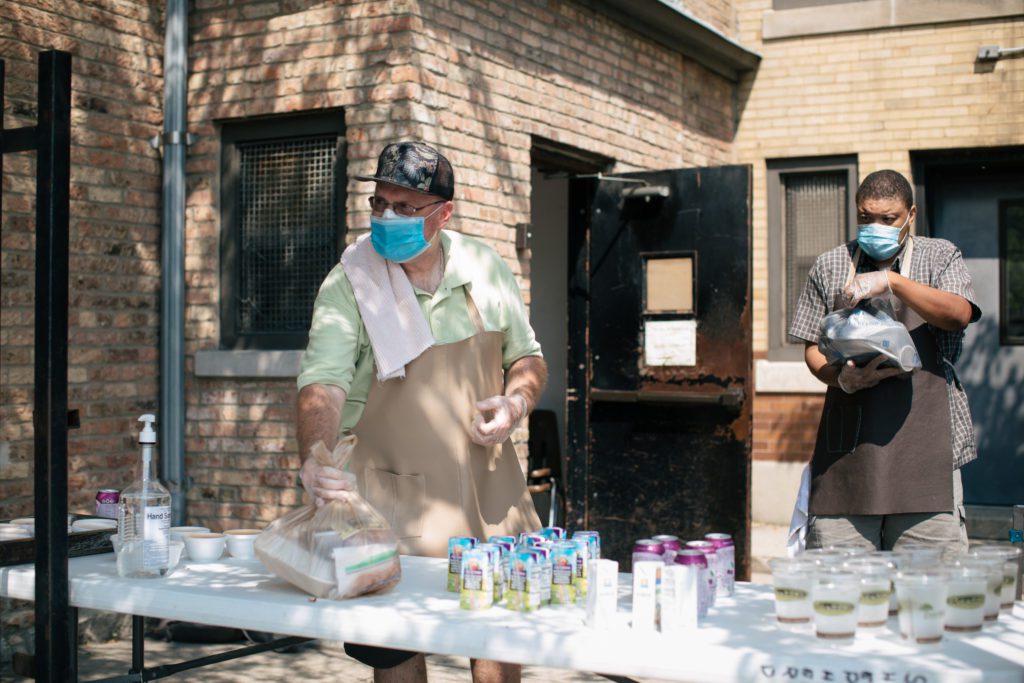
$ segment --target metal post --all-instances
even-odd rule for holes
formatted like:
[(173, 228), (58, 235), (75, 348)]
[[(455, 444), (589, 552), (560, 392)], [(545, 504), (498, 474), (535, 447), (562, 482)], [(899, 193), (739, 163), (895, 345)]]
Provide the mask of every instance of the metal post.
[(163, 222), (161, 252), (161, 288), (160, 413), (158, 420), (160, 435), (160, 472), (172, 495), (172, 521), (175, 526), (185, 524), (184, 434), (185, 430), (184, 395), (184, 258), (186, 119), (187, 57), (187, 0), (168, 0), (167, 5), (165, 52), (165, 101), (163, 147)]
[[(1010, 540), (1016, 547), (1024, 551), (1024, 510), (1024, 505), (1015, 505), (1013, 508), (1013, 521), (1010, 533)], [(1022, 555), (1018, 557), (1018, 577), (1015, 599), (1022, 600), (1022, 589), (1024, 589), (1024, 552), (1022, 552)]]
[(130, 673), (135, 674), (142, 674), (144, 667), (144, 616), (132, 615), (132, 665)]
[(69, 261), (70, 106), (71, 56), (66, 52), (48, 51), (39, 55), (37, 150), (35, 325), (35, 389), (33, 423), (35, 452), (35, 566), (36, 570), (35, 637), (36, 679), (47, 682), (76, 681), (73, 653), (77, 625), (69, 622), (67, 433), (68, 429), (67, 372), (68, 339)]

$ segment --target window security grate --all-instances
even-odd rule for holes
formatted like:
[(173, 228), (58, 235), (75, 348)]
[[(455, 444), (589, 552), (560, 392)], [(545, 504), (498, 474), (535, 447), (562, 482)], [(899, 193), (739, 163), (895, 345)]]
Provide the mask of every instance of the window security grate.
[(847, 173), (843, 171), (789, 174), (784, 176), (785, 237), (785, 330), (789, 328), (798, 299), (817, 256), (844, 242), (848, 233), (848, 200)]
[(311, 137), (243, 143), (238, 144), (239, 231), (238, 254), (237, 331), (241, 336), (288, 332), (307, 333), (314, 300), (321, 282), (336, 261), (340, 214), (337, 199), (335, 174), (338, 146), (335, 134)]

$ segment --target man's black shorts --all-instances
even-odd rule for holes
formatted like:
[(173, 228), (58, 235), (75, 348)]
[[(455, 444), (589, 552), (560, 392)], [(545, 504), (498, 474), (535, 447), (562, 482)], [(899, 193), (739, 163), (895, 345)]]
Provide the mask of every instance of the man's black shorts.
[(404, 663), (419, 653), (363, 645), (346, 643), (344, 647), (346, 654), (360, 662), (376, 669), (389, 669)]

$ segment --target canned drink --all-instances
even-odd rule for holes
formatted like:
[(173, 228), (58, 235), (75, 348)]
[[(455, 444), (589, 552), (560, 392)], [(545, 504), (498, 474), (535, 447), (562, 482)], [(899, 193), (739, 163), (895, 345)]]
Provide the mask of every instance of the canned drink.
[(707, 561), (708, 567), (709, 607), (714, 607), (718, 590), (719, 578), (719, 559), (712, 541), (700, 540), (686, 542), (685, 547), (700, 551), (705, 555)]
[(118, 519), (119, 511), (119, 501), (120, 497), (119, 490), (115, 489), (100, 489), (96, 495), (96, 515), (103, 518)]
[(638, 539), (634, 545), (632, 555), (632, 562), (635, 567), (636, 562), (647, 561), (664, 561), (664, 547), (662, 543), (652, 539)]
[(674, 535), (656, 535), (651, 539), (662, 543), (665, 549), (664, 556), (664, 560), (666, 564), (671, 564), (674, 560), (676, 553), (682, 548), (682, 544), (678, 537)]
[(719, 562), (718, 596), (731, 596), (735, 594), (735, 549), (733, 540), (730, 534), (722, 533), (709, 533), (705, 535), (705, 540), (710, 541), (715, 547)]
[(703, 618), (707, 616), (710, 603), (710, 582), (708, 578), (708, 562), (703, 552), (690, 548), (684, 548), (677, 552), (673, 565), (696, 567), (699, 571), (698, 602), (698, 617)]

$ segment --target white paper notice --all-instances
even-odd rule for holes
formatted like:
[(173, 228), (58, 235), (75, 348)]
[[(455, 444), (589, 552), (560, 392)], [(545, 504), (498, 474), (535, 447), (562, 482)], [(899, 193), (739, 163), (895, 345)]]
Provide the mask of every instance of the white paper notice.
[(669, 320), (667, 321), (645, 321), (644, 332), (644, 354), (646, 366), (696, 366), (696, 320)]

